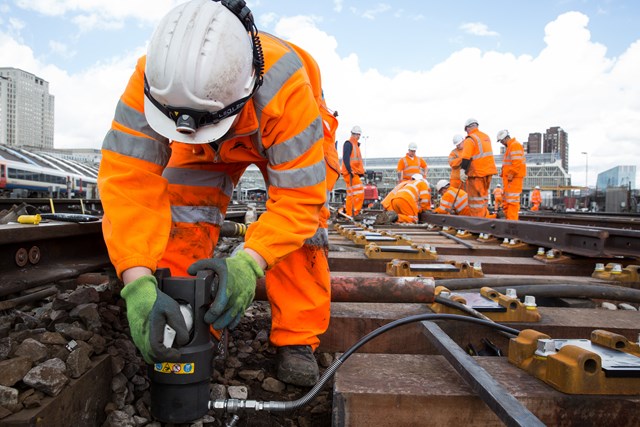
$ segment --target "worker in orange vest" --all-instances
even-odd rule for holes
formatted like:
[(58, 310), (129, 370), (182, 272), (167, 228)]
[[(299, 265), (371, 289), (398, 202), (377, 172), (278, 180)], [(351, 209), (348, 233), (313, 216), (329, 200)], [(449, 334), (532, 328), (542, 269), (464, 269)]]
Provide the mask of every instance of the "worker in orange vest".
[(463, 146), (464, 137), (458, 134), (453, 136), (453, 142), (454, 148), (449, 155), (448, 160), (451, 169), (450, 178), (450, 185), (457, 188), (461, 188), (462, 182), (460, 178), (460, 174), (462, 159), (461, 155)]
[(493, 192), (494, 200), (494, 206), (496, 211), (501, 210), (503, 206), (503, 196), (504, 192), (502, 188), (501, 184), (497, 184), (496, 187)]
[(422, 175), (426, 180), (427, 172), (427, 164), (424, 159), (416, 155), (417, 145), (415, 142), (411, 142), (408, 146), (407, 154), (399, 160), (397, 167), (398, 183), (405, 181), (411, 180), (413, 175), (418, 174)]
[(491, 141), (488, 135), (482, 132), (478, 128), (478, 120), (471, 118), (465, 122), (464, 128), (468, 135), (465, 139), (463, 143), (461, 170), (461, 180), (466, 183), (466, 189), (469, 199), (469, 205), (471, 216), (486, 217), (488, 213), (487, 208), (491, 178), (497, 171), (491, 145)]
[(364, 200), (364, 187), (361, 179), (365, 173), (363, 159), (360, 148), (361, 127), (356, 125), (351, 130), (351, 136), (343, 145), (342, 167), (341, 172), (346, 184), (346, 192), (345, 211), (347, 215), (354, 217), (359, 214), (362, 208)]
[(510, 136), (507, 129), (498, 132), (497, 137), (498, 142), (506, 147), (502, 163), (501, 175), (504, 187), (504, 212), (506, 220), (519, 220), (520, 203), (523, 181), (526, 175), (526, 162), (523, 145), (514, 138)]
[(539, 186), (535, 186), (534, 190), (531, 192), (530, 201), (532, 205), (531, 210), (532, 211), (538, 211), (541, 204), (542, 200), (541, 194)]
[(434, 211), (435, 213), (451, 215), (461, 215), (470, 216), (470, 211), (467, 194), (463, 189), (450, 186), (449, 180), (440, 180), (436, 185), (436, 190), (441, 197), (439, 206)]
[[(431, 209), (431, 191), (428, 183), (421, 174), (414, 174), (410, 181), (403, 181), (396, 186), (383, 201), (383, 205), (387, 211), (392, 211), (397, 213), (397, 223), (418, 223), (419, 218), (418, 213)], [(376, 219), (377, 224), (383, 223), (381, 219), (384, 218), (379, 215)], [(394, 216), (390, 216), (389, 221)]]
[[(272, 317), (270, 343), (277, 348), (277, 376), (282, 382), (311, 387), (318, 379), (318, 366), (313, 353), (328, 326), (330, 314), (330, 279), (327, 259), (328, 241), (326, 230), (320, 227), (321, 212), (326, 201), (328, 164), (336, 168), (335, 160), (326, 160), (325, 148), (334, 145), (322, 128), (324, 120), (332, 121), (323, 101), (319, 68), (311, 56), (298, 46), (257, 30), (250, 10), (241, 1), (232, 11), (226, 2), (192, 0), (174, 7), (162, 20), (148, 43), (147, 55), (140, 58), (115, 111), (115, 117), (103, 143), (98, 183), (104, 209), (103, 232), (111, 261), (125, 286), (120, 293), (125, 300), (132, 339), (147, 362), (178, 361), (181, 347), (189, 341), (189, 334), (177, 302), (161, 291), (153, 274), (157, 268), (168, 267), (174, 276), (196, 275), (199, 270), (214, 270), (219, 278), (217, 289), (211, 289), (213, 302), (203, 318), (217, 330), (236, 327), (254, 296), (257, 278), (265, 276)], [(265, 213), (248, 227), (243, 247), (226, 259), (212, 258), (220, 230), (235, 185), (249, 165), (256, 164), (264, 174), (269, 199)], [(173, 327), (177, 349), (163, 346), (164, 326)]]

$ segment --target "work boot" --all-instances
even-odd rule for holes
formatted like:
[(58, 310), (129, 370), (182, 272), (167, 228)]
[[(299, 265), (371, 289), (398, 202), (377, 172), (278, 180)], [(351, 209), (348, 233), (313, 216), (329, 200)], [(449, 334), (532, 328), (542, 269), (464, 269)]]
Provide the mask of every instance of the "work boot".
[(319, 369), (315, 358), (311, 346), (307, 345), (288, 346), (278, 347), (277, 352), (278, 356), (277, 363), (277, 378), (281, 381), (290, 384), (306, 387), (312, 387), (317, 383), (319, 375)]

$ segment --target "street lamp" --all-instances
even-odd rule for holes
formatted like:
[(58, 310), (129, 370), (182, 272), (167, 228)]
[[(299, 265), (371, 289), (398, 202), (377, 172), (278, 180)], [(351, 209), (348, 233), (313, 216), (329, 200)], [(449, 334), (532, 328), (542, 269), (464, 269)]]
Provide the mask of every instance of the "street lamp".
[(588, 187), (588, 152), (581, 152), (581, 154), (585, 155), (585, 187), (589, 188)]

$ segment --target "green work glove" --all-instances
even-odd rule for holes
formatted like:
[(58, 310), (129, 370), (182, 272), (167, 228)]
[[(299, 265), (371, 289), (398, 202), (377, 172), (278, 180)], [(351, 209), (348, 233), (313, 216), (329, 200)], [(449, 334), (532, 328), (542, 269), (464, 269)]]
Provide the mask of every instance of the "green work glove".
[(164, 347), (163, 343), (165, 326), (168, 325), (176, 331), (175, 341), (179, 346), (186, 344), (189, 340), (189, 333), (178, 303), (173, 299), (158, 289), (156, 277), (150, 275), (145, 275), (127, 284), (121, 291), (121, 296), (125, 299), (127, 308), (127, 316), (133, 341), (141, 353), (145, 361), (149, 363), (168, 361), (178, 361), (180, 357), (180, 351), (177, 349)]
[(213, 270), (218, 276), (217, 290), (215, 284), (211, 289), (213, 301), (204, 318), (205, 322), (212, 324), (215, 329), (220, 330), (226, 328), (233, 329), (239, 324), (240, 320), (249, 304), (254, 300), (257, 279), (264, 276), (264, 272), (253, 258), (245, 250), (240, 250), (237, 254), (225, 259), (216, 258), (199, 260), (190, 266), (187, 271), (192, 275), (196, 275), (199, 270)]

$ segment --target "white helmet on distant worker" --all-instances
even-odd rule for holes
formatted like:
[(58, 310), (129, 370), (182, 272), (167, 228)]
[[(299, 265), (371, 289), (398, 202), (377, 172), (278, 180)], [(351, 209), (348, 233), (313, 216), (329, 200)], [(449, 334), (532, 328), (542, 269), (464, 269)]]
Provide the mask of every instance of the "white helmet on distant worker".
[(501, 187), (501, 184), (497, 184), (496, 187), (499, 188)]
[(540, 186), (536, 185), (535, 188), (536, 189), (540, 189)]
[(438, 192), (442, 189), (448, 187), (450, 184), (448, 180), (442, 179), (443, 180), (439, 180), (436, 185), (436, 189)]
[(497, 133), (497, 137), (496, 138), (498, 142), (500, 142), (504, 139), (510, 136), (508, 130), (504, 129), (502, 130), (501, 130)]
[(361, 135), (362, 132), (360, 126), (356, 125), (357, 126), (353, 126), (352, 130), (351, 128), (351, 133), (354, 134)]
[(146, 57), (144, 110), (146, 118), (152, 129), (171, 140), (193, 144), (212, 142), (224, 136), (232, 126), (236, 116), (261, 83), (262, 55), (254, 58), (255, 42), (251, 34), (255, 31), (250, 10), (244, 23), (221, 2), (206, 0), (191, 0), (172, 9), (160, 22), (149, 43)]
[(478, 121), (474, 118), (468, 118), (465, 123), (464, 128), (466, 131), (466, 128), (470, 126), (475, 124), (476, 126), (478, 125)]
[(413, 174), (411, 177), (412, 180), (421, 181), (419, 180), (424, 180), (424, 178), (422, 174), (416, 173), (417, 174)]
[(410, 142), (408, 146), (408, 150), (415, 151), (417, 150), (417, 144), (414, 142)]
[(464, 137), (462, 135), (458, 134), (454, 135), (452, 140), (454, 145), (456, 146), (463, 142), (464, 141)]

